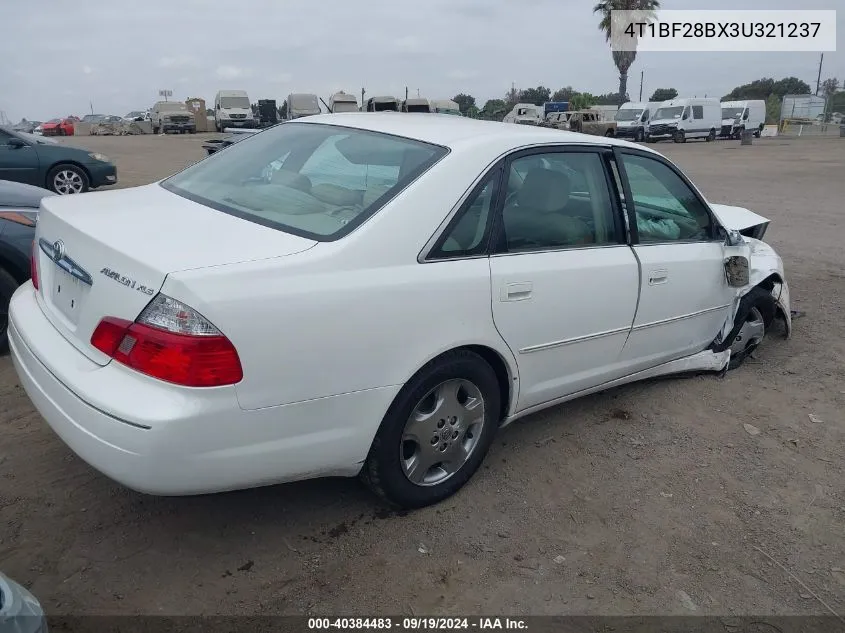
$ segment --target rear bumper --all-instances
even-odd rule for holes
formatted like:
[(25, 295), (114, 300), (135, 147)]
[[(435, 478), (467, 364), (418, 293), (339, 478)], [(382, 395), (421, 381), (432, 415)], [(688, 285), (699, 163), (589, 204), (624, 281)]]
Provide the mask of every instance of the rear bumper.
[(13, 362), (23, 388), (50, 427), (79, 457), (111, 479), (140, 492), (157, 495), (193, 495), (252, 487), (326, 475), (354, 476), (359, 471), (381, 419), (399, 388), (388, 387), (246, 412), (239, 407), (234, 387), (199, 389), (184, 388), (151, 379), (114, 362), (99, 367), (66, 341), (45, 317), (29, 281), (14, 294), (9, 311), (9, 343)]

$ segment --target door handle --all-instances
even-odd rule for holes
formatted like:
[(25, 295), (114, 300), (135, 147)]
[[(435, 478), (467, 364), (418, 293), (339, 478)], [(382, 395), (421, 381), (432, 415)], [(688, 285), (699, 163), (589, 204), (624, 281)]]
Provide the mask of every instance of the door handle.
[(664, 269), (660, 269), (651, 271), (649, 275), (649, 285), (658, 285), (663, 284), (668, 282), (668, 270)]
[(519, 301), (529, 299), (532, 292), (533, 286), (532, 282), (508, 283), (503, 288), (501, 298), (502, 301)]

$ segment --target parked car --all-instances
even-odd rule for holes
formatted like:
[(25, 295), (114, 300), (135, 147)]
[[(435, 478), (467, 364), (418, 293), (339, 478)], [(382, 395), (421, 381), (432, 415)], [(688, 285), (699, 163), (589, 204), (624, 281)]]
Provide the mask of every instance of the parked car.
[(68, 194), (83, 193), (102, 186), (112, 185), (117, 182), (116, 168), (109, 158), (99, 153), (58, 143), (49, 139), (12, 131), (10, 128), (0, 127), (0, 179), (10, 180), (47, 188), (59, 194)]
[(12, 127), (12, 129), (18, 132), (33, 133), (36, 128), (41, 125), (41, 122), (35, 121), (22, 121)]
[(139, 122), (147, 120), (150, 120), (150, 115), (149, 111), (132, 111), (123, 117), (123, 121), (128, 122)]
[(74, 121), (68, 118), (62, 119), (52, 119), (42, 124), (41, 125), (41, 134), (48, 136), (70, 136), (74, 134)]
[(0, 573), (0, 633), (48, 633), (48, 626), (45, 613), (39, 602), (27, 589)]
[(39, 205), (43, 197), (57, 195), (52, 192), (42, 188), (10, 181), (0, 180), (0, 353), (5, 353), (7, 349), (8, 308), (10, 300), (16, 289), (30, 278), (30, 264), (32, 247)]
[(213, 139), (209, 139), (202, 144), (208, 155), (212, 154), (244, 139), (260, 131), (259, 129), (249, 129), (245, 128), (226, 135), (221, 138)]
[(594, 135), (610, 137), (616, 136), (617, 123), (615, 120), (603, 120), (600, 113), (594, 111), (585, 110), (562, 113), (566, 115), (566, 121), (562, 129)]
[(194, 134), (196, 131), (196, 120), (193, 112), (190, 111), (185, 103), (161, 101), (155, 103), (150, 112), (150, 118), (152, 125), (154, 134), (162, 133), (167, 134), (171, 132), (182, 133), (189, 133)]
[(377, 494), (401, 507), (419, 507), (439, 501), (459, 490), (479, 467), (498, 428), (533, 412), (580, 396), (646, 378), (688, 371), (724, 372), (756, 349), (778, 316), (790, 332), (789, 292), (781, 258), (761, 239), (769, 221), (745, 208), (710, 203), (675, 165), (653, 150), (615, 139), (455, 117), (410, 117), (388, 112), (318, 115), (268, 128), (158, 183), (94, 196), (44, 199), (37, 224), (32, 281), (18, 289), (10, 305), (9, 343), (20, 382), (45, 420), (71, 449), (102, 473), (135, 490), (158, 495), (189, 495), (258, 486), (323, 475), (360, 475)]

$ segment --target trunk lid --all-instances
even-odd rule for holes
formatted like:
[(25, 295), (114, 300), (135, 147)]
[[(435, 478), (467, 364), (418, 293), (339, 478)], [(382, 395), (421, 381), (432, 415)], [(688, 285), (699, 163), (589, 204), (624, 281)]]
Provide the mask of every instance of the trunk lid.
[(109, 315), (133, 321), (159, 290), (168, 274), (179, 271), (291, 255), (311, 248), (317, 242), (246, 221), (183, 198), (155, 184), (128, 190), (45, 198), (42, 202), (37, 226), (34, 251), (38, 261), (39, 283), (38, 300), (46, 316), (67, 340), (94, 362), (105, 366), (111, 359), (90, 345), (91, 335), (102, 318)]

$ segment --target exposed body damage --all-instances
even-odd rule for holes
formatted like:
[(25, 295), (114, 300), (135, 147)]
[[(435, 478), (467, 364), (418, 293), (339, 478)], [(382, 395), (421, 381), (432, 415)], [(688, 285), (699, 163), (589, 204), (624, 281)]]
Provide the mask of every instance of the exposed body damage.
[(736, 288), (736, 296), (730, 318), (725, 324), (716, 345), (728, 335), (733, 327), (741, 299), (753, 289), (759, 286), (771, 293), (774, 298), (777, 311), (776, 316), (784, 322), (786, 338), (792, 334), (790, 295), (784, 272), (783, 261), (773, 248), (762, 240), (769, 224), (769, 220), (744, 208), (710, 203), (711, 207), (725, 230), (739, 232), (742, 237), (742, 243), (732, 246), (725, 246), (726, 257), (733, 256), (745, 257), (748, 261), (748, 283), (741, 287)]
[[(735, 296), (732, 308), (720, 332), (709, 348), (698, 353), (662, 364), (558, 399), (553, 404), (559, 404), (604, 390), (647, 379), (670, 375), (694, 372), (725, 372), (730, 365), (732, 353), (731, 345), (738, 312), (743, 298), (756, 288), (762, 288), (773, 296), (776, 308), (775, 316), (784, 322), (786, 339), (791, 335), (791, 313), (789, 287), (786, 281), (782, 260), (772, 247), (761, 240), (769, 225), (769, 220), (744, 208), (710, 203), (725, 231), (739, 233), (733, 241), (729, 238), (724, 248), (726, 263), (729, 258), (747, 259), (747, 283), (735, 288)], [(547, 404), (517, 412), (503, 420), (503, 426), (545, 407)]]

